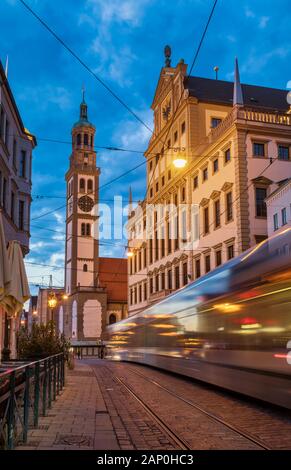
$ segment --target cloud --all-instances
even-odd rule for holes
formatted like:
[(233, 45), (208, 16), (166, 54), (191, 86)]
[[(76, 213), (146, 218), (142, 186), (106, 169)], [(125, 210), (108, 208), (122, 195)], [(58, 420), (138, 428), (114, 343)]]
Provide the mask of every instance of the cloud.
[(252, 50), (247, 60), (241, 68), (242, 73), (251, 73), (256, 74), (267, 66), (270, 62), (276, 58), (279, 59), (285, 59), (289, 54), (291, 50), (291, 45), (284, 45), (264, 53), (260, 53), (256, 50)]
[(48, 85), (40, 85), (42, 86), (27, 87), (20, 93), (18, 95), (18, 99), (23, 102), (28, 102), (35, 107), (39, 111), (45, 111), (48, 109), (49, 105), (53, 105), (62, 111), (65, 111), (71, 109), (73, 105), (71, 94), (66, 88), (58, 86)]
[(98, 63), (97, 67), (94, 68), (95, 73), (110, 79), (121, 87), (128, 87), (132, 85), (131, 75), (129, 71), (132, 65), (137, 59), (127, 39), (124, 43), (117, 41), (119, 27), (123, 31), (125, 27), (132, 28), (136, 28), (141, 25), (141, 21), (144, 15), (146, 7), (152, 0), (139, 0), (138, 2), (134, 0), (112, 0), (108, 1), (100, 0), (87, 0), (85, 8), (87, 12), (81, 14), (79, 18), (79, 26), (88, 25), (95, 31), (95, 36), (89, 49), (89, 53), (93, 54)]
[(256, 15), (255, 14), (249, 7), (246, 7), (245, 10), (245, 16), (248, 18), (255, 18)]
[(270, 17), (264, 16), (262, 16), (259, 21), (259, 27), (260, 29), (264, 29), (267, 25), (270, 19)]
[(143, 8), (151, 1), (147, 0), (138, 0), (140, 1), (132, 0), (87, 0), (87, 8), (91, 9), (91, 13), (97, 18), (101, 18), (101, 22), (109, 24), (115, 22), (121, 23), (124, 22), (128, 24), (132, 27), (138, 25), (143, 15)]

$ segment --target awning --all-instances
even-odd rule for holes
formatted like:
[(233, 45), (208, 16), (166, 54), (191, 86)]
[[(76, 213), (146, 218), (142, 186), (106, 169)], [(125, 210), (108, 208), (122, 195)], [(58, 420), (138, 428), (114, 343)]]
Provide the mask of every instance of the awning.
[(6, 292), (5, 298), (3, 300), (6, 309), (8, 314), (14, 315), (20, 312), (23, 308), (23, 304), (30, 298), (30, 294), (29, 287), (24, 264), (22, 251), (19, 242), (15, 241), (10, 241), (8, 248), (8, 258), (10, 266), (11, 272), (11, 281)]

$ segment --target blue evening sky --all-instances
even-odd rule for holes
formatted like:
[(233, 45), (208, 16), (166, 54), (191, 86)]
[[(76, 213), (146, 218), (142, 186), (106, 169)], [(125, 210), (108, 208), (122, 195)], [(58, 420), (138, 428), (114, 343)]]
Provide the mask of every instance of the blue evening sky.
[[(82, 83), (86, 85), (86, 98), (89, 108), (89, 118), (96, 126), (96, 145), (120, 147), (144, 151), (151, 134), (125, 110), (28, 12), (18, 0), (0, 0), (0, 57), (3, 63), (9, 55), (9, 80), (26, 127), (39, 139), (33, 160), (33, 190), (32, 219), (51, 211), (48, 215), (31, 221), (31, 252), (26, 261), (62, 266), (64, 258), (64, 221), (65, 187), (64, 176), (67, 169), (71, 149), (69, 144), (43, 142), (40, 138), (70, 141), (71, 127), (78, 117)], [(152, 117), (150, 108), (160, 70), (164, 62), (163, 49), (167, 43), (172, 46), (172, 61), (174, 65), (182, 58), (191, 63), (213, 2), (209, 0), (27, 0), (27, 2), (100, 77), (152, 128)], [(291, 54), (290, 31), (291, 16), (290, 0), (219, 0), (216, 10), (193, 73), (205, 77), (214, 77), (213, 66), (220, 66), (219, 78), (232, 81), (234, 57), (238, 56), (242, 82), (282, 88), (291, 80), (290, 61)], [(102, 171), (100, 184), (102, 185), (145, 160), (142, 154), (98, 151), (98, 164)], [(132, 186), (134, 200), (142, 199), (145, 192), (145, 165), (101, 190), (100, 199), (107, 201), (120, 194), (128, 200), (128, 187)], [(63, 270), (30, 265), (27, 269), (31, 283), (48, 282), (48, 276), (52, 271), (55, 286), (62, 283)], [(117, 246), (126, 242), (118, 240), (100, 248), (103, 256), (124, 256), (124, 248)], [(46, 229), (58, 230), (59, 234)]]

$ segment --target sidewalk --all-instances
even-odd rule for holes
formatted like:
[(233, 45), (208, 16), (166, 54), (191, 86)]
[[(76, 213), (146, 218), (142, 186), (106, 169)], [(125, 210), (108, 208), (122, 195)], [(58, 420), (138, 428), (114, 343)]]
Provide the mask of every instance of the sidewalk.
[(76, 362), (74, 371), (67, 371), (66, 380), (66, 385), (62, 393), (53, 404), (46, 417), (40, 417), (39, 422), (39, 428), (30, 430), (28, 436), (28, 442), (24, 445), (17, 446), (16, 450), (99, 450), (112, 450), (120, 448), (98, 384), (95, 376), (91, 368), (87, 365), (77, 361)]

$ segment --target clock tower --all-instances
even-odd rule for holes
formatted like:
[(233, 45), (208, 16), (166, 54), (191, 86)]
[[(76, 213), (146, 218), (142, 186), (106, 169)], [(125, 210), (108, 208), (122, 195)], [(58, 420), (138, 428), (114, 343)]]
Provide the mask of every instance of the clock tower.
[(68, 296), (65, 310), (66, 310), (64, 329), (67, 337), (77, 341), (98, 339), (101, 335), (102, 323), (102, 317), (106, 309), (107, 298), (105, 290), (100, 287), (99, 276), (98, 206), (100, 169), (96, 167), (96, 153), (94, 149), (95, 127), (88, 119), (88, 110), (83, 91), (83, 99), (80, 106), (80, 114), (79, 119), (72, 128), (72, 151), (69, 169), (66, 174), (67, 192), (66, 234), (65, 271), (65, 292)]

